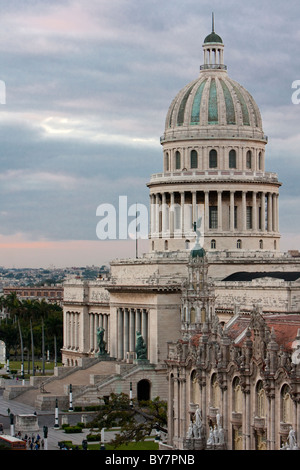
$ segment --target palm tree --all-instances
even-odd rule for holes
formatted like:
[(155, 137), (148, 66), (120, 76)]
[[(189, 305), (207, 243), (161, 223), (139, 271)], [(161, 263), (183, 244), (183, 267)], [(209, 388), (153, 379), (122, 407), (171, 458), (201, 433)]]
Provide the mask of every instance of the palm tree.
[(49, 336), (53, 337), (54, 343), (54, 365), (57, 366), (57, 341), (62, 331), (62, 320), (61, 316), (57, 316), (57, 312), (52, 312), (52, 316), (51, 314), (47, 319), (46, 324), (47, 332)]
[(45, 299), (40, 300), (42, 301), (37, 301), (35, 305), (36, 307), (37, 316), (41, 319), (42, 329), (42, 372), (44, 376), (45, 374), (45, 320), (48, 316), (50, 310), (50, 306), (45, 300)]

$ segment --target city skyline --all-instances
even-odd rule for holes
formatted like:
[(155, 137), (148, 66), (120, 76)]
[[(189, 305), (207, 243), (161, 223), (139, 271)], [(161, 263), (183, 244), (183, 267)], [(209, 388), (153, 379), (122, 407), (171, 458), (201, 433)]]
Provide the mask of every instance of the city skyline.
[[(244, 5), (234, 0), (222, 5), (216, 2), (188, 0), (183, 3), (176, 0), (134, 2), (130, 0), (99, 1), (55, 1), (50, 4), (40, 1), (22, 2), (18, 0), (10, 4), (2, 2), (0, 52), (2, 65), (0, 76), (6, 87), (6, 104), (0, 104), (1, 165), (0, 180), (0, 264), (4, 266), (28, 267), (104, 264), (117, 257), (134, 257), (136, 248), (134, 240), (100, 241), (96, 234), (98, 205), (107, 203), (117, 206), (119, 196), (126, 195), (130, 204), (139, 203), (148, 206), (149, 194), (146, 186), (151, 174), (162, 170), (162, 151), (159, 139), (163, 133), (165, 117), (170, 103), (180, 89), (199, 75), (199, 66), (203, 63), (202, 42), (211, 29), (211, 13), (215, 14), (215, 29), (225, 43), (224, 59), (230, 77), (242, 84), (253, 96), (261, 111), (264, 130), (269, 139), (266, 149), (266, 170), (276, 172), (283, 185), (280, 191), (280, 225), (282, 250), (298, 249), (300, 221), (298, 216), (299, 130), (300, 105), (292, 103), (293, 82), (300, 79), (297, 61), (300, 39), (297, 21), (300, 5), (295, 1), (289, 3), (265, 1)], [(139, 251), (146, 250), (146, 240), (140, 240)]]

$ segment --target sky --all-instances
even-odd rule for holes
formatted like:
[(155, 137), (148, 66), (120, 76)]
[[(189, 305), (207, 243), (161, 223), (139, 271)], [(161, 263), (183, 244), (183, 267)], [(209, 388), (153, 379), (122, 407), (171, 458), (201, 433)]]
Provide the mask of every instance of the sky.
[[(119, 196), (127, 196), (128, 207), (137, 203), (148, 206), (149, 194), (147, 186), (151, 174), (162, 171), (162, 149), (160, 142), (168, 109), (178, 91), (199, 75), (199, 67), (203, 62), (202, 40), (211, 32), (211, 16), (214, 11), (216, 33), (221, 36), (225, 45), (224, 60), (230, 77), (243, 85), (253, 96), (261, 111), (264, 131), (269, 140), (266, 150), (266, 170), (277, 172), (282, 185), (279, 197), (281, 250), (300, 249), (300, 194), (298, 181), (300, 172), (300, 105), (292, 102), (293, 82), (300, 80), (300, 5), (299, 1), (255, 0), (251, 2), (203, 0), (88, 0), (62, 0), (58, 1), (28, 0), (0, 0), (1, 11), (0, 20), (0, 267), (58, 267), (108, 264), (111, 259), (135, 256), (135, 240), (102, 241), (97, 236), (97, 207), (110, 203), (118, 210)], [(140, 252), (148, 247), (144, 239), (139, 246)]]

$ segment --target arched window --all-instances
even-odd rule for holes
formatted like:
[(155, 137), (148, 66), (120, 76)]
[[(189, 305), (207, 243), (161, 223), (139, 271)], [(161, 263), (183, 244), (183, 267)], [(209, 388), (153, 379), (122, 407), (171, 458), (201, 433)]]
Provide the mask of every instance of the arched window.
[(277, 248), (277, 243), (275, 239), (274, 241), (274, 250), (278, 249)]
[(236, 377), (233, 382), (233, 396), (232, 394), (233, 399), (232, 408), (233, 406), (233, 411), (237, 413), (242, 413), (243, 406), (243, 402), (242, 397), (243, 399), (242, 392), (242, 391), (240, 383), (240, 379), (237, 377)]
[(190, 376), (190, 388), (191, 398), (190, 402), (194, 404), (200, 404), (200, 389), (197, 378), (197, 374), (196, 370), (193, 370)]
[(263, 388), (263, 384), (261, 380), (260, 380), (257, 385), (256, 390), (256, 412), (258, 417), (265, 417), (266, 415), (266, 396), (265, 391)]
[(263, 240), (259, 240), (259, 248), (262, 249), (263, 249)]
[(165, 240), (164, 245), (166, 252), (168, 249), (168, 242), (169, 241)]
[(292, 423), (292, 399), (290, 393), (290, 389), (288, 385), (284, 385), (281, 392), (281, 396), (282, 414), (282, 422), (287, 423)]
[(215, 373), (212, 377), (211, 384), (211, 388), (212, 398), (211, 402), (213, 407), (215, 408), (219, 408), (220, 407), (221, 393), (220, 387), (218, 382), (216, 374)]
[(261, 170), (262, 168), (262, 152), (259, 152), (258, 159), (258, 169)]
[(188, 249), (186, 250), (190, 249), (190, 240), (185, 240), (185, 249)]
[(229, 168), (236, 168), (236, 152), (233, 148), (231, 151), (230, 149), (229, 156)]
[(246, 156), (246, 167), (247, 169), (251, 169), (252, 167), (252, 154), (250, 150), (248, 150)]
[(211, 149), (209, 153), (209, 168), (217, 168), (217, 151), (215, 149)]
[(196, 150), (192, 150), (190, 156), (190, 166), (193, 170), (193, 168), (198, 168), (198, 155)]
[(165, 158), (165, 171), (169, 171), (170, 167), (169, 169), (169, 153), (166, 153)]
[(154, 241), (152, 241), (152, 250), (154, 250)]
[(211, 249), (216, 249), (216, 241), (217, 240), (213, 239), (211, 241)]
[(176, 151), (175, 158), (175, 169), (177, 170), (181, 169), (181, 155), (179, 151)]
[(242, 242), (239, 238), (237, 241), (237, 249), (241, 249), (242, 247)]

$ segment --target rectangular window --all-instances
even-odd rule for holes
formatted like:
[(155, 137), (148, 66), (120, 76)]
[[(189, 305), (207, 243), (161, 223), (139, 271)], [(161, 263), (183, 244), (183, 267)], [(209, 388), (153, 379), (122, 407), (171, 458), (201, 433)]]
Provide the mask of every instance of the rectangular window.
[(218, 226), (218, 211), (217, 206), (210, 206), (209, 209), (209, 228), (212, 229), (216, 229)]

